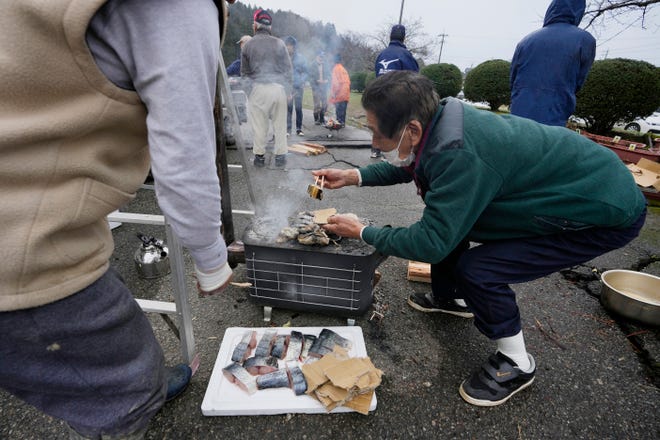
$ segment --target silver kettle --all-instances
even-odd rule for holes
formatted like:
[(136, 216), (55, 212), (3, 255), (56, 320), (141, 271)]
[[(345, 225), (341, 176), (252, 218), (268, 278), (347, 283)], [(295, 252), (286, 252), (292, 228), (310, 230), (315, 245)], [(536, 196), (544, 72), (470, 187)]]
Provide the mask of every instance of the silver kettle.
[(163, 241), (159, 239), (139, 233), (137, 233), (137, 237), (141, 240), (141, 244), (134, 254), (134, 258), (135, 266), (140, 277), (150, 279), (161, 277), (170, 273), (170, 269), (169, 252), (167, 247)]

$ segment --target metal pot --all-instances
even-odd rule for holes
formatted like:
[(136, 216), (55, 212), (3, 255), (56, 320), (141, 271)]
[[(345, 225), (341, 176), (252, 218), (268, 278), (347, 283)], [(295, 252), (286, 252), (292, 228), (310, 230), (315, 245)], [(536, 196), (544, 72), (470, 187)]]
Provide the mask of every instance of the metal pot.
[(135, 266), (138, 273), (141, 277), (148, 279), (157, 278), (166, 275), (170, 272), (170, 265), (168, 248), (163, 241), (155, 238), (138, 233), (137, 236), (142, 242), (140, 246), (136, 251), (134, 255)]
[(652, 325), (660, 325), (660, 277), (640, 272), (625, 270), (608, 270), (601, 275), (602, 286), (600, 299), (603, 305), (607, 308), (625, 317)]

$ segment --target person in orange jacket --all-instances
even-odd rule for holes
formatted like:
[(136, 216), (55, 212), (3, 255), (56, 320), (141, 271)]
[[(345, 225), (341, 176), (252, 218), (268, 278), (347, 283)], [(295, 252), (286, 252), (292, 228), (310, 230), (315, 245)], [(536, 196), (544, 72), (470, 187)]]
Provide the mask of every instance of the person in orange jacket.
[(345, 126), (346, 112), (350, 94), (350, 78), (348, 73), (341, 63), (341, 54), (335, 54), (335, 64), (332, 71), (331, 88), (329, 102), (335, 105), (335, 108), (337, 120), (342, 127)]

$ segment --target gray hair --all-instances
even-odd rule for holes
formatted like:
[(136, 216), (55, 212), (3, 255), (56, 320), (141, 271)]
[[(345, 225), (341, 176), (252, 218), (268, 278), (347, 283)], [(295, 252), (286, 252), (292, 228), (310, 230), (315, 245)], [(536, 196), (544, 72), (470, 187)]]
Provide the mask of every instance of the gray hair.
[(255, 25), (257, 30), (262, 29), (267, 31), (270, 32), (272, 31), (272, 25), (266, 25), (261, 23), (255, 22), (254, 21), (254, 25)]
[(378, 130), (385, 136), (391, 138), (405, 126), (410, 120), (419, 120), (424, 130), (430, 122), (437, 110), (440, 100), (432, 82), (426, 77), (411, 71), (393, 71), (380, 76), (369, 84), (363, 94), (361, 103), (364, 109), (373, 113), (378, 123)]

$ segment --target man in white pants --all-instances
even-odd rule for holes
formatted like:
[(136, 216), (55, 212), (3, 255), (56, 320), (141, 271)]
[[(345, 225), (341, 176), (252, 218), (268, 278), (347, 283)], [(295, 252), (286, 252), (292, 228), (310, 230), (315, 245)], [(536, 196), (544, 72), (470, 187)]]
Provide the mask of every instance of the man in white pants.
[(292, 65), (285, 45), (283, 41), (271, 35), (272, 16), (266, 11), (258, 8), (253, 17), (253, 25), (254, 37), (244, 45), (241, 57), (241, 76), (247, 77), (251, 80), (252, 90), (249, 96), (248, 107), (248, 113), (253, 131), (254, 166), (259, 167), (265, 166), (265, 149), (269, 124), (272, 120), (275, 139), (275, 167), (282, 167), (286, 164), (287, 142), (286, 134), (287, 98), (291, 93), (292, 87)]

